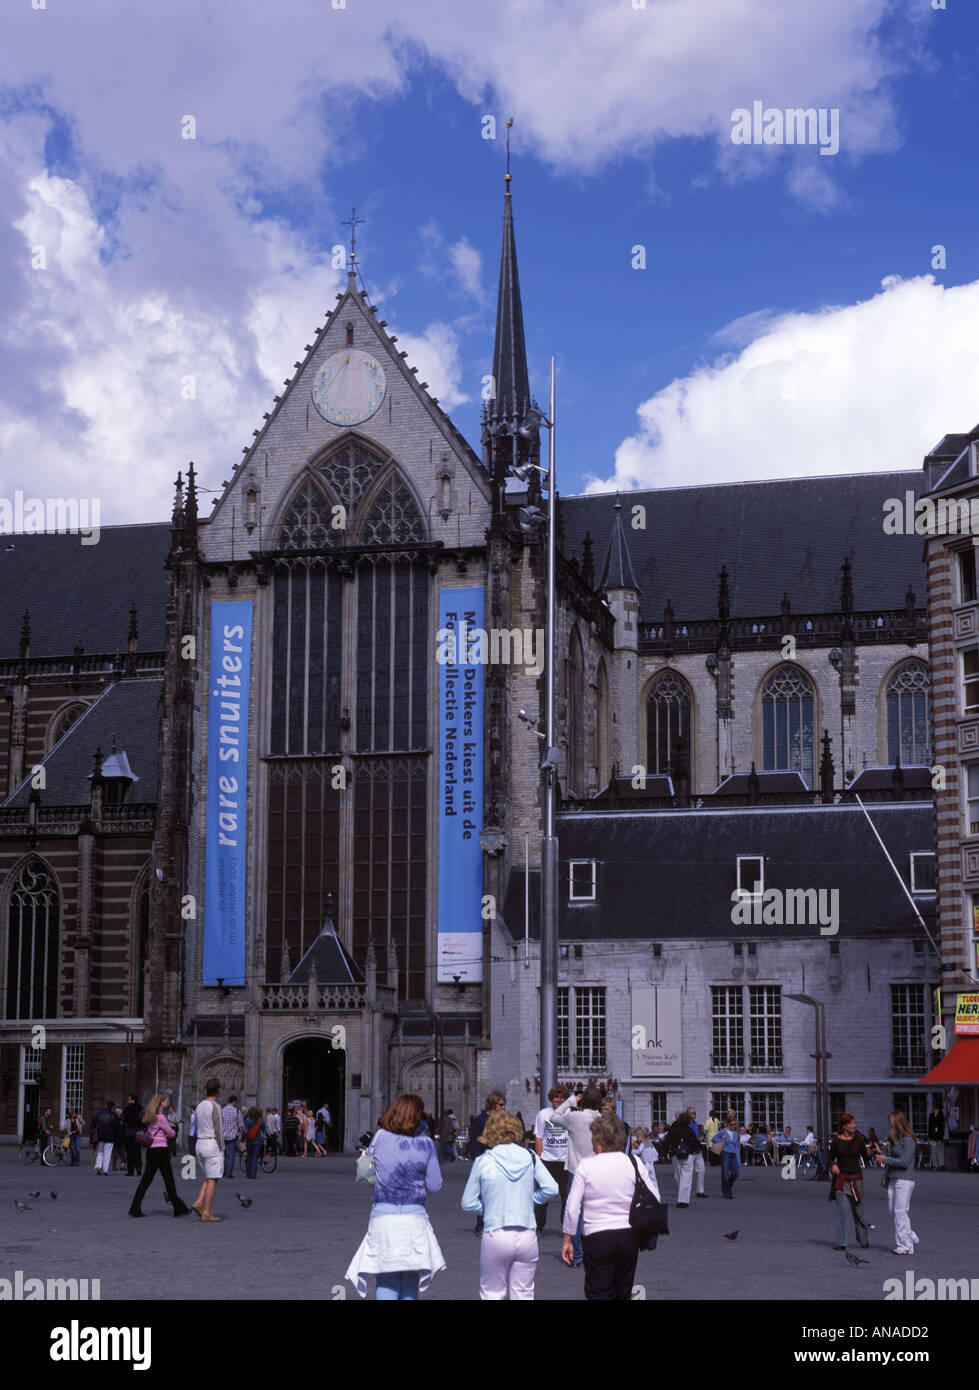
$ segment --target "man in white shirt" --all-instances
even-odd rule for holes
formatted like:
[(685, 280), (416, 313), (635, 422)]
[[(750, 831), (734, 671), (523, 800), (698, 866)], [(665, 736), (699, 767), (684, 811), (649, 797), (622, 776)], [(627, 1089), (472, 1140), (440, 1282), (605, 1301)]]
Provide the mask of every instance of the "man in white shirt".
[(211, 1210), (216, 1192), (218, 1179), (222, 1176), (223, 1164), (223, 1134), (222, 1113), (217, 1101), (221, 1089), (219, 1079), (213, 1078), (206, 1083), (206, 1095), (194, 1111), (197, 1134), (195, 1157), (203, 1172), (203, 1180), (198, 1198), (192, 1207), (203, 1221), (214, 1222), (222, 1219), (213, 1215)]
[[(568, 1097), (568, 1088), (559, 1084), (552, 1087), (548, 1093), (549, 1106), (538, 1111), (534, 1124), (534, 1135), (535, 1149), (548, 1171), (558, 1184), (560, 1203), (560, 1217), (563, 1222), (567, 1195), (568, 1173), (566, 1165), (568, 1142), (568, 1130), (551, 1122), (555, 1107), (562, 1104)], [(544, 1230), (548, 1203), (535, 1204), (535, 1219), (538, 1232)]]
[[(592, 1122), (600, 1117), (601, 1095), (596, 1087), (588, 1086), (578, 1097), (570, 1096), (551, 1112), (550, 1123), (568, 1131), (566, 1164), (567, 1172), (573, 1177), (580, 1162), (594, 1153), (590, 1128)], [(576, 1231), (572, 1235), (573, 1255), (572, 1267), (581, 1266), (583, 1256), (581, 1244), (582, 1224), (579, 1220)]]
[(806, 1133), (799, 1142), (801, 1148), (805, 1151), (809, 1151), (815, 1147), (818, 1142), (811, 1126), (806, 1126)]

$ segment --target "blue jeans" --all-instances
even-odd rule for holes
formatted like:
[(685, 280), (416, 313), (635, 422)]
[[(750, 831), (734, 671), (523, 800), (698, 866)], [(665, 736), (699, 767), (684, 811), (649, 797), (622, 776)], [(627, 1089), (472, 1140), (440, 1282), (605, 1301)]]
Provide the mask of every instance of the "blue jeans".
[(723, 1150), (721, 1154), (721, 1176), (722, 1196), (726, 1198), (733, 1198), (733, 1186), (739, 1174), (740, 1168), (739, 1155)]
[(257, 1171), (260, 1153), (262, 1146), (262, 1139), (257, 1139), (253, 1141), (246, 1141), (246, 1174), (247, 1178), (253, 1179), (257, 1178)]
[(80, 1146), (81, 1134), (72, 1134), (70, 1137), (70, 1144), (71, 1166), (78, 1166), (80, 1163)]
[(225, 1178), (229, 1178), (233, 1176), (234, 1163), (237, 1156), (237, 1139), (225, 1140), (224, 1171)]
[(377, 1301), (417, 1301), (420, 1271), (416, 1270), (377, 1274), (376, 1279), (376, 1291), (375, 1296)]
[(869, 1244), (869, 1228), (865, 1219), (862, 1200), (854, 1203), (844, 1192), (836, 1191), (835, 1197), (837, 1220), (837, 1245), (845, 1248), (847, 1241), (847, 1213), (852, 1210), (857, 1239), (861, 1248), (867, 1248)]
[(572, 1235), (573, 1253), (574, 1264), (580, 1265), (583, 1259), (582, 1242), (583, 1220), (583, 1210), (579, 1216), (579, 1220), (576, 1232)]

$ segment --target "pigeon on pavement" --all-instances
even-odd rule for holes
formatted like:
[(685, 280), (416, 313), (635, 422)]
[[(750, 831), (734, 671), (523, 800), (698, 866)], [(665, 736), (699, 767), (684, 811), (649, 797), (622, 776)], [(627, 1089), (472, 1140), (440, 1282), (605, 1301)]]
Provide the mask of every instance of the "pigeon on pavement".
[(34, 1190), (29, 1194), (34, 1200), (38, 1199), (41, 1195), (41, 1190)]
[(252, 1205), (253, 1199), (251, 1198), (246, 1199), (241, 1197), (236, 1191), (235, 1195), (244, 1209), (248, 1209)]
[(871, 1261), (859, 1258), (849, 1252), (846, 1252), (846, 1260), (851, 1266), (856, 1267), (862, 1264), (869, 1264)]
[(16, 1198), (14, 1203), (18, 1213), (22, 1213), (32, 1211), (33, 1208), (23, 1203)]
[(736, 1240), (739, 1234), (739, 1228), (730, 1233), (724, 1233), (723, 1238), (728, 1241), (732, 1242)]
[(58, 1193), (52, 1190), (49, 1194), (52, 1199), (57, 1199)]

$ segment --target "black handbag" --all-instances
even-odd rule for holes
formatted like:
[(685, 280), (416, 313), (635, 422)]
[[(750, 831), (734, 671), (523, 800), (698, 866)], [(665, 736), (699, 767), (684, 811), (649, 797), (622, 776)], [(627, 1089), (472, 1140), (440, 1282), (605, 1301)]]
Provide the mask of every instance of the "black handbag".
[(654, 1249), (658, 1235), (669, 1235), (668, 1214), (667, 1207), (660, 1202), (641, 1177), (635, 1157), (630, 1154), (629, 1158), (635, 1170), (635, 1187), (629, 1213), (629, 1224), (636, 1236), (640, 1249)]

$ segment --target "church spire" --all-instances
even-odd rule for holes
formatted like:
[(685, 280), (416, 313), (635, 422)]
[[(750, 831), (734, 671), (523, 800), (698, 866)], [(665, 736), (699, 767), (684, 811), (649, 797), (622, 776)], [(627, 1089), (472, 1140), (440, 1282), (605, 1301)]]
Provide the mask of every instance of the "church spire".
[(530, 392), (523, 319), (516, 255), (511, 188), (512, 177), (509, 171), (509, 131), (512, 125), (511, 119), (507, 124), (507, 167), (505, 178), (504, 216), (492, 374), (492, 394), (485, 407), (483, 421), (483, 440), (487, 450), (487, 460), (496, 481), (502, 482), (506, 467), (538, 459), (539, 441), (536, 428), (528, 429), (523, 437), (517, 433), (525, 423), (532, 404)]
[(621, 520), (622, 504), (618, 495), (614, 508), (614, 518), (601, 579), (598, 586), (599, 590), (606, 589), (629, 589), (640, 592), (634, 576), (626, 533)]

